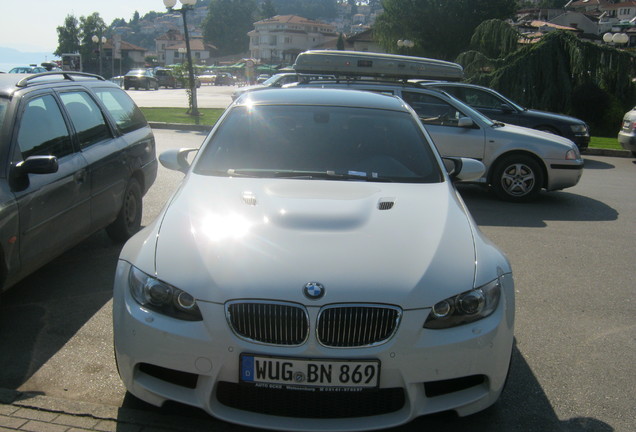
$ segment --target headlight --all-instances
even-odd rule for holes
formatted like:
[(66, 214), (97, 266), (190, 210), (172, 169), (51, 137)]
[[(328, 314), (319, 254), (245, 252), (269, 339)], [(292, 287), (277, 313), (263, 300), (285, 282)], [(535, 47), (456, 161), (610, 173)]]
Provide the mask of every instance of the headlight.
[(484, 318), (492, 314), (496, 309), (499, 302), (501, 289), (499, 280), (497, 279), (479, 288), (474, 289), (444, 300), (434, 305), (424, 324), (424, 328), (435, 329), (441, 329), (453, 327), (476, 321)]
[(194, 298), (188, 293), (163, 282), (146, 274), (132, 265), (129, 274), (129, 281), (130, 291), (134, 299), (142, 306), (150, 310), (178, 319), (192, 321), (202, 321), (202, 316)]
[(588, 129), (586, 125), (584, 124), (572, 124), (570, 126), (573, 133), (581, 135), (587, 135), (588, 133)]

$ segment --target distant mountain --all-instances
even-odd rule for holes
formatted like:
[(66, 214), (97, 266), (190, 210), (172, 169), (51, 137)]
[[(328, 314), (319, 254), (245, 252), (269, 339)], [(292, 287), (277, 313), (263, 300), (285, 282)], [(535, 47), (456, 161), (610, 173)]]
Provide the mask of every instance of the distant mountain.
[[(47, 52), (22, 52), (15, 49), (4, 47), (0, 47), (0, 65), (19, 65), (40, 64), (43, 62), (57, 59), (58, 58), (51, 53)], [(0, 70), (6, 69), (4, 67), (0, 66)]]

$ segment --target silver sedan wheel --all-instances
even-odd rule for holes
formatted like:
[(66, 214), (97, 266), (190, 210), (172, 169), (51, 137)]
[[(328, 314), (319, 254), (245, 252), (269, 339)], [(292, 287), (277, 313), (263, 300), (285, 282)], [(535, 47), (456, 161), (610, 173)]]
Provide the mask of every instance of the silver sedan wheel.
[(529, 167), (522, 163), (517, 163), (510, 166), (505, 169), (501, 178), (501, 184), (503, 189), (511, 196), (520, 197), (528, 194), (533, 190), (536, 180), (534, 171)]
[(539, 162), (529, 155), (513, 155), (503, 157), (496, 165), (491, 178), (491, 183), (496, 194), (502, 199), (515, 202), (531, 200), (537, 196), (543, 186), (544, 173)]

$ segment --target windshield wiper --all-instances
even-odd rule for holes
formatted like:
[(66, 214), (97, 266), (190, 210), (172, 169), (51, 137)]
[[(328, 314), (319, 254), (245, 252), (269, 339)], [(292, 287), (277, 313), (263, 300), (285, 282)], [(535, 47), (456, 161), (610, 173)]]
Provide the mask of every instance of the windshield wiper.
[(381, 177), (376, 174), (369, 175), (365, 172), (351, 171), (344, 173), (338, 173), (334, 171), (314, 171), (292, 170), (278, 170), (256, 169), (228, 169), (226, 173), (228, 176), (241, 177), (254, 177), (298, 179), (315, 179), (338, 180), (351, 180), (375, 182), (393, 182), (391, 178)]

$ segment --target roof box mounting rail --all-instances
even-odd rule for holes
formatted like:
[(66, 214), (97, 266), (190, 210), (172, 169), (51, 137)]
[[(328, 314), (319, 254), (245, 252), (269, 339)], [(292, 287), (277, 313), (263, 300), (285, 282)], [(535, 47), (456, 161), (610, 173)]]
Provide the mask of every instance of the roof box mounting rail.
[(299, 54), (293, 66), (294, 70), (299, 73), (326, 74), (338, 76), (357, 76), (391, 78), (407, 80), (412, 79), (420, 79), (454, 81), (460, 81), (463, 77), (463, 68), (459, 64), (440, 60), (420, 57), (365, 52), (325, 50), (310, 50)]

